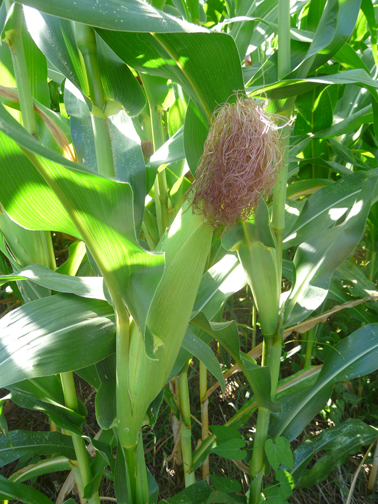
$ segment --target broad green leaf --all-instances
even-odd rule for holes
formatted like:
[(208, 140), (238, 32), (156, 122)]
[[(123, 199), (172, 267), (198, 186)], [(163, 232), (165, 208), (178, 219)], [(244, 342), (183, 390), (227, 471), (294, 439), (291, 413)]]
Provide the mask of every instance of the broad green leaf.
[(163, 164), (169, 164), (182, 159), (185, 157), (184, 147), (183, 140), (183, 127), (182, 127), (172, 136), (152, 155), (147, 164), (152, 167), (157, 168)]
[[(28, 29), (39, 48), (57, 69), (77, 86), (88, 97), (88, 89), (75, 39), (73, 27), (69, 21), (44, 14), (29, 7), (24, 7), (25, 17)], [(143, 91), (130, 70), (98, 36), (97, 41), (97, 51), (102, 83), (107, 101), (107, 107), (111, 106), (111, 101), (121, 104), (130, 115), (135, 115), (141, 111), (145, 103)]]
[[(339, 2), (336, 0), (329, 0), (326, 4), (318, 23), (314, 27), (316, 30), (311, 44), (306, 55), (306, 59), (316, 55), (330, 45), (335, 35), (337, 25), (339, 10)], [(309, 13), (310, 21), (311, 23), (311, 16)]]
[(41, 461), (35, 464), (30, 465), (12, 474), (12, 475), (9, 479), (14, 482), (21, 482), (29, 480), (37, 477), (42, 475), (54, 473), (61, 471), (70, 471), (72, 468), (72, 463), (67, 457), (59, 456), (55, 456)]
[(30, 486), (19, 483), (12, 482), (6, 479), (4, 476), (0, 475), (0, 494), (4, 498), (14, 499), (21, 501), (26, 504), (53, 504), (52, 501), (43, 494), (37, 490)]
[(206, 332), (220, 343), (230, 354), (237, 362), (240, 362), (239, 349), (239, 340), (237, 327), (234, 321), (228, 322), (209, 322), (206, 316), (203, 312), (199, 312), (190, 322), (190, 323)]
[(64, 84), (64, 103), (66, 112), (70, 118), (70, 126), (72, 141), (78, 162), (92, 172), (98, 173), (94, 135), (91, 116), (89, 107), (81, 91), (67, 78)]
[(138, 33), (114, 32), (107, 30), (98, 30), (99, 34), (121, 59), (129, 65), (139, 71), (171, 79), (181, 85), (196, 105), (205, 119), (208, 120), (218, 104), (226, 101), (235, 90), (243, 89), (243, 84), (238, 54), (234, 41), (230, 36), (220, 33)]
[(56, 273), (50, 269), (36, 264), (32, 264), (13, 273), (14, 274), (0, 276), (0, 286), (11, 280), (20, 281), (29, 280), (48, 289), (53, 290), (58, 292), (74, 294), (82, 297), (106, 300), (103, 291), (103, 279), (98, 277), (78, 277)]
[(9, 443), (5, 436), (0, 436), (0, 465), (1, 467), (25, 455), (29, 450), (41, 455), (47, 456), (55, 454), (60, 454), (65, 456), (70, 459), (76, 459), (71, 437), (57, 432), (36, 432), (17, 430), (9, 432)]
[[(55, 404), (62, 403), (58, 405), (60, 406), (64, 404), (64, 397), (61, 379), (59, 375), (50, 375), (52, 376), (41, 377), (22, 381), (12, 385), (9, 389), (11, 389), (12, 393), (19, 393), (29, 397), (35, 400), (40, 400), (48, 403)], [(80, 410), (84, 417), (87, 415), (87, 409), (83, 406), (84, 410)], [(83, 404), (80, 401), (79, 404)]]
[(235, 255), (231, 254), (227, 254), (203, 275), (193, 308), (192, 317), (194, 317), (198, 312), (203, 311), (209, 320), (213, 318), (219, 310), (222, 305), (230, 296), (243, 288), (246, 284), (246, 279), (243, 269)]
[(30, 7), (24, 6), (24, 12), (27, 28), (36, 44), (45, 56), (54, 66), (58, 70), (86, 94), (88, 91), (88, 86), (79, 56), (72, 24), (68, 21), (51, 16), (46, 15)]
[(297, 245), (305, 241), (321, 231), (323, 231), (337, 222), (348, 210), (354, 202), (360, 192), (364, 182), (368, 178), (364, 172), (359, 171), (343, 178), (334, 184), (328, 185), (318, 190), (307, 199), (301, 212), (293, 227), (285, 231), (285, 235), (283, 245), (285, 249), (289, 247)]
[(240, 482), (236, 479), (210, 474), (211, 482), (214, 486), (217, 491), (226, 493), (237, 492), (241, 492), (242, 488)]
[[(237, 23), (233, 23), (230, 34), (234, 39), (239, 52), (240, 60), (243, 60), (245, 56), (253, 34), (256, 23), (255, 21), (246, 19), (246, 20)], [(253, 16), (255, 12), (256, 8), (256, 2), (251, 2), (247, 0), (237, 2), (236, 7), (236, 11), (235, 13), (237, 17), (242, 16), (247, 18)]]
[[(132, 186), (134, 198), (134, 212), (136, 229), (140, 230), (146, 193), (146, 170), (139, 138), (134, 128), (133, 123), (124, 110), (117, 110), (108, 119), (109, 130), (112, 141), (112, 147), (116, 181), (127, 182)], [(71, 118), (72, 139), (79, 161), (93, 172), (98, 173), (95, 145), (95, 141), (90, 111), (80, 91), (70, 82), (66, 80), (64, 97), (66, 109)]]
[(242, 460), (246, 457), (246, 453), (243, 449), (245, 446), (245, 441), (241, 439), (231, 439), (225, 442), (218, 445), (212, 449), (212, 452), (223, 458), (234, 460)]
[[(354, 454), (361, 449), (362, 446), (368, 445), (374, 441), (378, 436), (378, 430), (359, 419), (349, 419), (335, 427), (329, 429), (325, 429), (319, 434), (303, 442), (294, 452), (294, 467), (291, 471), (297, 486), (305, 488), (316, 484), (326, 479), (333, 468), (343, 463), (348, 455)], [(327, 450), (326, 454), (321, 455), (311, 469), (307, 468), (314, 456), (320, 452), (322, 453)]]
[(270, 399), (271, 393), (271, 372), (269, 367), (257, 365), (256, 361), (246, 354), (241, 352), (242, 369), (250, 385), (257, 400), (259, 406), (273, 412), (278, 413), (282, 411), (281, 405), (278, 403)]
[(124, 108), (126, 112), (129, 116), (135, 116), (145, 107), (146, 100), (141, 86), (128, 67), (104, 42), (98, 35), (96, 38), (99, 64), (101, 73), (101, 78), (104, 89), (105, 96), (109, 102), (110, 99), (120, 103)]
[[(17, 269), (21, 266), (25, 266), (31, 263), (37, 263), (53, 269), (55, 265), (52, 259), (52, 252), (50, 248), (51, 244), (51, 237), (48, 232), (40, 232), (30, 231), (20, 226), (9, 217), (0, 204), (0, 231), (2, 235), (0, 248), (9, 261), (13, 268)], [(1, 133), (0, 135), (0, 147), (1, 145)]]
[(29, 303), (9, 313), (1, 319), (0, 354), (0, 382), (2, 387), (30, 378), (49, 375), (81, 368), (90, 365), (103, 359), (115, 351), (115, 330), (113, 309), (106, 302), (67, 295), (59, 294), (54, 296)]
[(351, 254), (360, 240), (364, 230), (367, 216), (370, 210), (371, 202), (376, 195), (376, 179), (374, 178), (365, 183), (363, 188), (354, 203), (343, 223), (316, 235), (300, 245), (294, 259), (294, 284), (285, 309), (285, 324), (292, 325), (302, 320), (322, 303), (327, 294), (332, 274), (339, 264)]
[(58, 0), (52, 0), (48, 3), (43, 0), (28, 0), (23, 3), (37, 9), (42, 12), (65, 19), (76, 21), (96, 27), (112, 30), (116, 29), (121, 31), (142, 32), (163, 32), (202, 31), (206, 30), (196, 25), (193, 25), (174, 17), (154, 8), (150, 5), (138, 0), (110, 0), (100, 5), (94, 5), (92, 0), (82, 0), (79, 2), (72, 0), (67, 0), (64, 5)]
[(305, 79), (289, 79), (267, 85), (262, 91), (260, 86), (254, 86), (247, 89), (247, 91), (252, 91), (252, 95), (258, 95), (263, 93), (268, 93), (269, 97), (273, 99), (277, 99), (286, 98), (290, 96), (294, 96), (305, 93), (320, 85), (324, 85), (337, 84), (341, 85), (346, 84), (354, 84), (361, 87), (371, 88), (378, 88), (378, 83), (372, 79), (370, 75), (363, 69), (353, 69), (331, 75), (326, 75), (319, 77), (314, 77), (310, 76)]
[[(44, 412), (59, 428), (72, 432), (78, 435), (82, 435), (82, 429), (86, 422), (85, 419), (88, 413), (84, 405), (79, 400), (80, 413), (74, 411), (63, 404), (59, 403), (53, 398), (40, 398), (40, 394), (35, 394), (35, 391), (31, 391), (27, 385), (42, 379), (40, 378), (28, 380), (11, 385), (6, 386), (11, 392), (13, 402), (21, 408)], [(52, 376), (44, 378), (53, 378)]]
[(357, 376), (362, 376), (375, 371), (378, 367), (378, 324), (368, 324), (339, 342), (327, 357), (324, 363), (315, 385), (286, 396), (280, 401), (283, 406), (283, 413), (277, 416), (270, 428), (270, 434), (275, 438), (282, 435), (291, 440), (295, 439), (303, 429), (322, 408), (331, 394), (335, 381), (349, 380)]
[(345, 118), (330, 127), (315, 133), (314, 138), (330, 138), (343, 135), (349, 133), (353, 131), (357, 131), (361, 125), (368, 124), (373, 122), (373, 114), (372, 107), (373, 106), (369, 105), (349, 115)]
[(335, 59), (344, 66), (347, 70), (360, 68), (365, 70), (369, 74), (369, 69), (355, 50), (349, 44), (345, 44), (338, 52), (335, 56)]
[(182, 344), (183, 348), (193, 355), (203, 363), (213, 375), (221, 385), (223, 392), (225, 388), (225, 383), (221, 368), (219, 363), (213, 352), (209, 346), (204, 342), (193, 332), (188, 329), (186, 333)]
[(208, 499), (213, 491), (206, 481), (201, 481), (193, 484), (188, 488), (176, 494), (175, 496), (168, 499), (159, 500), (159, 504), (204, 504), (208, 503)]
[[(113, 301), (120, 306), (124, 302), (136, 321), (141, 325), (143, 335), (146, 314), (155, 289), (161, 277), (164, 261), (163, 254), (152, 254), (145, 251), (139, 244), (136, 234), (133, 216), (133, 194), (130, 184), (106, 179), (91, 173), (83, 167), (68, 161), (42, 146), (30, 135), (0, 106), (0, 128), (27, 149), (33, 151), (29, 155), (43, 177), (63, 203), (66, 210), (75, 224), (97, 264), (113, 297)], [(60, 213), (56, 216), (56, 207), (41, 208), (41, 202), (35, 200), (35, 193), (29, 195), (27, 209), (24, 201), (16, 203), (20, 195), (13, 192), (16, 188), (7, 186), (8, 205), (5, 210), (16, 220), (26, 227), (33, 227), (38, 216), (38, 229), (53, 229), (68, 232), (65, 226), (55, 221), (55, 227), (47, 220), (51, 213), (61, 220)], [(6, 178), (15, 179), (15, 166), (10, 166), (4, 163), (2, 172)], [(73, 227), (69, 219), (69, 233), (78, 235), (78, 231), (72, 231)], [(20, 176), (20, 185), (25, 186), (25, 173)], [(25, 212), (22, 220), (18, 216), (21, 210)], [(47, 157), (38, 159), (34, 153)], [(4, 198), (4, 193), (0, 189), (0, 197)], [(47, 196), (51, 198), (51, 190)]]
[(341, 48), (346, 42), (350, 36), (354, 28), (359, 12), (361, 0), (332, 0), (327, 3), (318, 26), (312, 43), (305, 58), (315, 57), (309, 70), (311, 72), (318, 68), (332, 58)]
[(318, 379), (319, 382), (326, 379), (331, 375), (337, 381), (344, 381), (366, 375), (375, 371), (378, 366), (378, 324), (370, 324), (360, 328), (348, 337), (343, 339), (331, 350), (329, 355), (325, 361), (321, 372)]
[(291, 393), (286, 395), (278, 401), (282, 404), (282, 413), (275, 417), (271, 417), (271, 422), (269, 428), (269, 434), (274, 438), (283, 436), (291, 441), (297, 437), (307, 425), (322, 409), (331, 395), (333, 388), (333, 379), (323, 383), (321, 387), (317, 387), (317, 383), (313, 385), (306, 386)]
[(277, 472), (281, 463), (288, 468), (291, 469), (293, 465), (293, 454), (291, 450), (290, 442), (285, 438), (283, 437), (279, 437), (274, 440), (268, 439), (265, 443), (265, 452), (267, 456), (269, 462), (275, 472)]
[[(79, 232), (72, 223), (66, 211), (45, 181), (35, 170), (33, 166), (20, 149), (11, 139), (0, 133), (0, 178), (2, 187), (0, 192), (2, 204), (10, 217), (21, 225), (30, 229), (60, 230), (74, 236), (79, 236)], [(34, 204), (38, 200), (38, 207)]]

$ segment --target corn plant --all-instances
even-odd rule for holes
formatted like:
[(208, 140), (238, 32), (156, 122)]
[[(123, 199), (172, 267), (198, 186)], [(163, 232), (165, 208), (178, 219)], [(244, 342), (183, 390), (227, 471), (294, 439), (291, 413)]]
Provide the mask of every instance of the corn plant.
[[(180, 420), (181, 453), (186, 489), (164, 502), (285, 503), (296, 487), (308, 487), (326, 478), (333, 467), (377, 439), (377, 429), (359, 419), (348, 420), (302, 444), (293, 452), (290, 444), (325, 406), (335, 385), (377, 370), (378, 337), (375, 308), (377, 163), (377, 52), (375, 2), (371, 0), (252, 1), (224, 2), (112, 0), (2, 1), (0, 9), (0, 175), (1, 280), (21, 305), (1, 318), (0, 353), (0, 386), (9, 392), (0, 401), (0, 461), (3, 466), (33, 451), (46, 458), (0, 480), (0, 499), (47, 504), (52, 500), (23, 481), (56, 471), (74, 471), (81, 503), (100, 503), (99, 487), (105, 471), (113, 480), (118, 504), (157, 504), (159, 490), (144, 461), (143, 432), (156, 423), (163, 396)], [(250, 397), (225, 425), (209, 426), (207, 401), (215, 387), (208, 388), (208, 370), (224, 389), (225, 378), (240, 369), (251, 391)], [(228, 300), (247, 285), (251, 291), (262, 340), (247, 353), (241, 348), (236, 320), (224, 321), (221, 314)], [(313, 365), (319, 327), (334, 312), (349, 308), (362, 326), (325, 352), (321, 364)], [(6, 398), (25, 408), (43, 410), (50, 418), (51, 432), (9, 431), (1, 409)], [(192, 358), (200, 360), (201, 444), (193, 451), (188, 370)], [(304, 368), (284, 379), (280, 372), (285, 340), (295, 331), (304, 335)], [(91, 439), (83, 434), (87, 410), (76, 394), (74, 373), (94, 387), (99, 438)], [(240, 462), (249, 479), (249, 490), (242, 496), (240, 485), (210, 473), (212, 454)], [(53, 236), (62, 232), (70, 244), (67, 260), (57, 267)], [(367, 274), (350, 260), (368, 230)], [(233, 358), (233, 367), (224, 373), (209, 344), (214, 340)], [(246, 441), (239, 432), (257, 412), (253, 436)], [(328, 450), (312, 469), (307, 469), (315, 453)], [(196, 469), (202, 466), (202, 481), (196, 481)], [(179, 398), (174, 403), (169, 383)]]

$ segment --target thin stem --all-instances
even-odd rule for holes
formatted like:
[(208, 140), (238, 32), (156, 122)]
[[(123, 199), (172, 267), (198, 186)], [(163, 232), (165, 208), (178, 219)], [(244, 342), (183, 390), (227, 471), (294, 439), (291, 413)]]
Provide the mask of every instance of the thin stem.
[(121, 445), (125, 448), (132, 449), (135, 445), (135, 441), (130, 443), (128, 432), (129, 429), (126, 421), (130, 414), (131, 406), (129, 396), (129, 315), (125, 309), (122, 313), (119, 309), (116, 318), (116, 403), (118, 423), (118, 434)]
[(192, 458), (191, 435), (191, 426), (190, 403), (187, 370), (178, 378), (179, 390), (179, 395), (181, 418), (181, 443), (183, 464), (185, 479), (185, 488), (195, 483), (195, 472), (190, 472), (192, 467)]
[(74, 276), (76, 275), (81, 264), (84, 258), (86, 253), (86, 249), (84, 241), (76, 241), (70, 246), (69, 251), (69, 256), (67, 260), (59, 269), (58, 273)]
[[(199, 367), (200, 393), (201, 409), (202, 438), (202, 443), (208, 438), (209, 434), (208, 402), (207, 393), (207, 367), (200, 360)], [(202, 465), (202, 479), (209, 482), (209, 457), (208, 455)]]
[(314, 342), (314, 329), (312, 328), (307, 332), (306, 345), (304, 368), (305, 368), (311, 365), (312, 354)]
[[(269, 426), (270, 414), (266, 409), (259, 407), (256, 426), (256, 432), (254, 440), (252, 456), (250, 464), (251, 485), (249, 503), (252, 504), (258, 504), (261, 500), (262, 483), (265, 470), (265, 443), (267, 439)], [(262, 362), (262, 366), (266, 365), (269, 367), (271, 375), (271, 399), (274, 400), (279, 376), (281, 351), (281, 337), (278, 332), (272, 337), (264, 337)]]
[(373, 493), (376, 483), (378, 472), (378, 440), (377, 442), (374, 454), (373, 463), (372, 465), (368, 483), (368, 489), (369, 493)]
[[(84, 488), (92, 479), (92, 474), (89, 462), (89, 457), (84, 440), (79, 434), (71, 433), (72, 440), (77, 460), (80, 473), (82, 487), (81, 490), (81, 494), (83, 494)], [(79, 412), (78, 403), (73, 376), (73, 372), (66, 372), (60, 374), (62, 384), (65, 402), (65, 405), (74, 411)], [(98, 491), (91, 498), (93, 503), (99, 503)]]
[(90, 96), (93, 104), (92, 109), (92, 125), (94, 133), (97, 162), (99, 173), (109, 178), (115, 178), (115, 172), (110, 132), (107, 118), (104, 114), (106, 99), (102, 85), (101, 74), (97, 56), (97, 50), (95, 32), (90, 26), (76, 23), (76, 41), (81, 54), (84, 67), (87, 77)]

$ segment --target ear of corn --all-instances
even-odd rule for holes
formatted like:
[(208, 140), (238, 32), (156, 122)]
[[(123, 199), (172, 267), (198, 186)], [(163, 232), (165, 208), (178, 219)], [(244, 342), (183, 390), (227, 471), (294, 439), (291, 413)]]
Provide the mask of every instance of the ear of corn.
[[(151, 304), (147, 319), (148, 330), (153, 336), (156, 361), (146, 356), (143, 338), (139, 329), (133, 320), (130, 326), (129, 368), (129, 383), (130, 417), (125, 423), (129, 428), (127, 445), (131, 446), (135, 445), (138, 433), (145, 417), (148, 406), (164, 386), (175, 361), (184, 337), (210, 249), (213, 230), (201, 216), (193, 213), (187, 202), (182, 211), (178, 214), (171, 227), (162, 238), (156, 251), (165, 253), (166, 265), (164, 273)], [(125, 436), (122, 442), (125, 447)]]

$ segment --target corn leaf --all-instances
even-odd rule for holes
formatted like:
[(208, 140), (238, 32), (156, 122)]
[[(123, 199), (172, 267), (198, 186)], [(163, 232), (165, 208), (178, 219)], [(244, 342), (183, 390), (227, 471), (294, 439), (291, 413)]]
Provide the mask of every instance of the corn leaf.
[(205, 31), (205, 29), (188, 23), (165, 13), (139, 0), (110, 0), (100, 6), (94, 5), (92, 0), (82, 0), (79, 2), (72, 0), (67, 0), (64, 5), (58, 0), (52, 0), (47, 3), (43, 0), (28, 0), (23, 3), (51, 15), (110, 30), (150, 32), (181, 32), (185, 30), (190, 31)]
[(294, 260), (294, 284), (285, 309), (285, 327), (299, 322), (318, 307), (326, 297), (333, 272), (354, 250), (362, 236), (372, 200), (376, 195), (376, 179), (372, 177), (364, 186), (343, 223), (314, 236), (306, 242), (301, 244), (296, 253)]
[(19, 483), (12, 482), (6, 479), (4, 476), (0, 475), (0, 498), (5, 499), (14, 499), (22, 502), (26, 504), (53, 504), (52, 501), (43, 494), (37, 490), (30, 486)]
[[(378, 436), (378, 430), (359, 419), (352, 419), (350, 418), (341, 424), (332, 428), (323, 430), (321, 433), (308, 439), (297, 448), (294, 453), (294, 467), (291, 472), (296, 482), (296, 486), (304, 488), (314, 485), (326, 479), (333, 468), (343, 463), (348, 455), (354, 454), (360, 450), (362, 446), (371, 444)], [(320, 452), (319, 457), (312, 469), (307, 468), (314, 456)]]
[[(43, 175), (52, 189), (46, 189), (45, 198), (45, 206), (35, 199), (35, 193), (28, 195), (27, 180), (31, 178), (25, 170), (16, 172), (20, 165), (13, 165), (4, 161), (1, 172), (5, 179), (19, 180), (18, 188), (4, 182), (4, 191), (0, 189), (0, 197), (5, 200), (4, 205), (8, 213), (26, 227), (61, 230), (75, 235), (82, 234), (85, 242), (96, 262), (115, 300), (123, 300), (140, 325), (143, 335), (148, 308), (163, 271), (164, 259), (162, 254), (148, 253), (140, 246), (136, 236), (133, 215), (133, 194), (130, 184), (106, 179), (91, 173), (83, 167), (71, 162), (43, 147), (30, 135), (0, 105), (0, 130), (11, 136), (25, 148), (34, 152), (30, 155), (41, 173), (33, 182), (38, 185)], [(52, 201), (56, 199), (55, 192), (64, 204), (63, 219)], [(14, 193), (19, 187), (28, 200), (28, 208), (20, 198), (20, 192)], [(151, 340), (147, 351), (151, 356), (153, 353)], [(16, 144), (10, 140), (12, 150), (17, 150)], [(35, 170), (30, 167), (31, 177), (35, 176)], [(47, 157), (35, 157), (34, 153)], [(76, 224), (76, 231), (72, 225), (72, 221)], [(49, 221), (50, 213), (54, 220)], [(6, 153), (11, 150), (9, 144)]]
[(36, 463), (28, 466), (12, 474), (9, 481), (17, 482), (21, 483), (21, 482), (33, 479), (45, 474), (49, 474), (60, 471), (70, 471), (72, 468), (72, 463), (67, 457), (61, 456), (56, 456)]
[(115, 330), (113, 309), (106, 302), (76, 297), (69, 295), (60, 294), (29, 303), (11, 312), (1, 319), (0, 354), (0, 386), (4, 387), (28, 378), (51, 375), (88, 366), (105, 358), (115, 351)]
[(1, 467), (21, 457), (31, 451), (41, 455), (47, 456), (59, 453), (71, 459), (75, 459), (75, 452), (72, 444), (72, 440), (70, 436), (62, 434), (58, 432), (34, 432), (19, 430), (14, 430), (9, 433), (9, 444), (5, 436), (0, 436), (0, 465)]
[(106, 301), (103, 291), (103, 279), (98, 277), (76, 277), (57, 273), (45, 267), (38, 264), (33, 264), (17, 271), (12, 274), (0, 276), (0, 286), (12, 280), (16, 281), (29, 280), (48, 289), (59, 292), (74, 294), (78, 296), (103, 300)]
[(270, 428), (270, 434), (275, 438), (282, 435), (291, 440), (295, 439), (312, 419), (322, 408), (331, 394), (335, 381), (342, 381), (351, 379), (358, 376), (363, 376), (372, 372), (378, 368), (378, 324), (370, 324), (361, 328), (342, 340), (334, 347), (332, 352), (327, 356), (317, 380), (314, 386), (310, 386), (285, 396), (281, 401), (284, 411), (274, 419)]
[(193, 355), (199, 360), (207, 367), (209, 371), (217, 380), (220, 384), (223, 393), (225, 389), (225, 382), (220, 365), (213, 352), (209, 346), (204, 342), (192, 331), (189, 328), (186, 333), (182, 344), (183, 348)]

